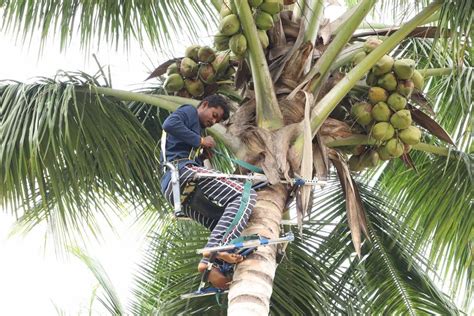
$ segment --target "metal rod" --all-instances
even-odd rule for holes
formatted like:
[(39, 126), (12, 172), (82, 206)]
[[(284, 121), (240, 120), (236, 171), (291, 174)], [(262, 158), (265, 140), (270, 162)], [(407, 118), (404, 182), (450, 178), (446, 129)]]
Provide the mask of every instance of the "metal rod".
[(289, 234), (289, 235), (282, 237), (274, 239), (262, 239), (246, 241), (237, 246), (233, 244), (221, 246), (211, 247), (196, 250), (196, 254), (201, 254), (205, 252), (209, 252), (211, 253), (230, 250), (236, 249), (240, 249), (256, 247), (263, 245), (264, 246), (272, 244), (285, 243), (290, 242), (294, 240), (293, 234)]
[[(268, 181), (268, 178), (264, 175), (257, 174), (245, 175), (228, 174), (218, 173), (203, 173), (197, 172), (194, 177), (197, 178), (221, 178), (242, 179), (262, 181)], [(300, 181), (304, 181), (304, 185), (312, 185), (312, 186), (316, 185), (322, 187), (326, 185), (326, 181), (319, 180), (316, 178), (310, 180), (306, 179), (296, 178), (298, 179), (291, 179), (290, 181), (286, 180), (280, 180), (281, 183), (290, 184), (294, 184)]]

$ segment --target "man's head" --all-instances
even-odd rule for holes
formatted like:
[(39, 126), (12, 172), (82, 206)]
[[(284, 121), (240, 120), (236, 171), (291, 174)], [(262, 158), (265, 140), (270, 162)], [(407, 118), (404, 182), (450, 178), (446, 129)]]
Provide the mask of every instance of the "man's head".
[(205, 128), (211, 127), (211, 126), (224, 120), (228, 119), (229, 115), (229, 106), (225, 98), (219, 95), (211, 95), (204, 98), (197, 107), (199, 119), (201, 126)]

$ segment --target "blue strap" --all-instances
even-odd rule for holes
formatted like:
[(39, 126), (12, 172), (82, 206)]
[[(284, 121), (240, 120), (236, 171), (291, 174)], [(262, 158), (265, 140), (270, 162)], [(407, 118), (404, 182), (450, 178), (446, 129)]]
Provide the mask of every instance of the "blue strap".
[[(226, 157), (229, 159), (234, 163), (246, 169), (256, 173), (263, 173), (263, 169), (260, 168), (245, 161), (238, 159), (237, 159), (230, 157)], [(226, 156), (221, 152), (216, 149), (213, 149), (213, 152), (218, 155), (222, 156)]]
[(250, 192), (252, 188), (252, 182), (250, 181), (246, 181), (243, 189), (241, 201), (239, 209), (233, 220), (227, 229), (223, 238), (223, 240), (227, 239), (227, 238), (230, 233), (238, 223), (243, 216), (245, 210), (249, 201), (250, 196)]

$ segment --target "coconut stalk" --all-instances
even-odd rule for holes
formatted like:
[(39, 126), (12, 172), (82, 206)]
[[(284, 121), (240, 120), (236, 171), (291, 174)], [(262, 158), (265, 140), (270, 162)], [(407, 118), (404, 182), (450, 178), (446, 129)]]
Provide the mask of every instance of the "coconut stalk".
[(456, 69), (457, 68), (431, 68), (427, 69), (417, 70), (424, 76), (422, 77), (439, 76), (443, 76), (452, 74)]
[[(316, 105), (313, 109), (311, 115), (311, 127), (313, 138), (317, 132), (329, 115), (337, 105), (357, 83), (375, 64), (382, 56), (393, 49), (399, 43), (415, 28), (422, 23), (441, 7), (443, 1), (437, 0), (430, 4), (411, 20), (402, 26), (399, 30), (389, 37), (379, 46), (375, 49), (362, 61), (355, 67), (324, 96)], [(300, 153), (302, 150), (303, 137), (299, 136), (295, 143), (295, 150)]]
[(339, 32), (318, 61), (315, 66), (306, 77), (306, 81), (310, 81), (306, 90), (312, 92), (315, 97), (317, 97), (317, 92), (320, 87), (322, 82), (324, 82), (331, 66), (343, 48), (348, 42), (357, 28), (365, 17), (375, 4), (375, 0), (362, 0), (358, 5), (354, 12), (344, 24), (344, 28)]
[(256, 106), (256, 118), (258, 127), (274, 130), (283, 126), (283, 119), (273, 85), (272, 79), (260, 41), (257, 34), (257, 30), (250, 7), (247, 0), (235, 0), (238, 14), (244, 34), (246, 38), (248, 47), (248, 55), (254, 86)]
[(324, 7), (324, 1), (320, 0), (317, 0), (312, 2), (312, 6), (310, 10), (312, 13), (309, 21), (305, 31), (304, 38), (303, 42), (305, 43), (309, 41), (310, 42), (314, 45), (315, 41), (316, 41), (320, 25), (321, 19), (323, 15)]
[[(88, 87), (81, 87), (76, 90), (88, 93), (94, 93), (116, 98), (122, 101), (129, 101), (142, 102), (172, 112), (176, 110), (180, 106), (184, 104), (189, 104), (196, 106), (201, 102), (198, 100), (190, 99), (176, 96), (152, 95), (141, 93), (103, 87), (92, 86)], [(242, 154), (241, 147), (241, 141), (227, 133), (224, 127), (218, 124), (217, 124), (208, 129), (212, 136), (224, 143), (233, 153), (239, 156)]]
[(291, 20), (294, 22), (298, 22), (301, 18), (303, 15), (304, 9), (306, 5), (306, 0), (298, 0), (294, 5), (292, 13)]

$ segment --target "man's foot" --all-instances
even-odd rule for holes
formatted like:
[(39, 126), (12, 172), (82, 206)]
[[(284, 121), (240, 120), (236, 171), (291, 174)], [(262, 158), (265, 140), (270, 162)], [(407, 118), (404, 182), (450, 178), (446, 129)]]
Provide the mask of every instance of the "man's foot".
[[(232, 280), (230, 277), (227, 277), (219, 271), (219, 269), (215, 267), (212, 267), (211, 271), (209, 273), (208, 277), (208, 281), (215, 287), (220, 289), (225, 290), (229, 288), (229, 285)], [(201, 274), (202, 273), (207, 269), (208, 265), (207, 263), (202, 263), (201, 261), (198, 266), (198, 270)]]
[[(224, 261), (231, 264), (234, 264), (242, 262), (244, 260), (243, 256), (238, 254), (226, 252), (218, 252), (216, 256), (217, 259)], [(211, 254), (210, 252), (204, 252), (203, 255), (204, 257), (209, 258)]]

